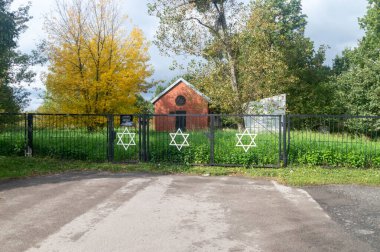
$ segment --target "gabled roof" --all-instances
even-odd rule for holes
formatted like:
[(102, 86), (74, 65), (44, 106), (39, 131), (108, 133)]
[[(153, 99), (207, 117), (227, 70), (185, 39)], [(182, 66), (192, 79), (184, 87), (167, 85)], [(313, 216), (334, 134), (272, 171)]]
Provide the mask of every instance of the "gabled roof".
[(182, 82), (183, 83), (193, 90), (199, 95), (204, 98), (207, 102), (209, 102), (211, 101), (209, 97), (208, 97), (202, 93), (191, 84), (182, 78), (180, 78), (168, 87), (162, 92), (157, 96), (151, 100), (152, 105), (153, 104), (156, 102), (163, 96), (175, 87)]

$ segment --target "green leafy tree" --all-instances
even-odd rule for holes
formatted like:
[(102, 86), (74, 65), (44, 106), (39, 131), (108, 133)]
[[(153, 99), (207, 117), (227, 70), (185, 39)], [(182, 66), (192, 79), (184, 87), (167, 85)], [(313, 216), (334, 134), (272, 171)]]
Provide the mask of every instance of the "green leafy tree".
[(156, 44), (161, 51), (166, 54), (183, 54), (197, 56), (206, 58), (210, 56), (207, 49), (211, 47), (217, 47), (226, 64), (229, 73), (227, 77), (231, 89), (234, 96), (234, 100), (238, 101), (241, 94), (241, 88), (237, 74), (237, 66), (238, 56), (234, 49), (235, 42), (234, 37), (242, 28), (245, 8), (243, 4), (233, 0), (187, 0), (183, 1), (161, 0), (152, 0), (148, 5), (150, 14), (159, 18), (160, 24), (156, 36)]
[(167, 0), (155, 0), (150, 6), (151, 13), (160, 18), (160, 25), (156, 43), (163, 52), (186, 53), (204, 58), (188, 71), (199, 79), (196, 83), (200, 83), (199, 88), (212, 98), (214, 106), (224, 112), (244, 113), (247, 102), (286, 92), (289, 99), (289, 111), (295, 113), (315, 113), (323, 110), (331, 92), (331, 88), (325, 83), (330, 75), (330, 69), (323, 65), (325, 58), (325, 46), (314, 51), (314, 44), (310, 39), (305, 37), (306, 17), (302, 12), (301, 0), (256, 0), (251, 2), (251, 9), (237, 1), (219, 0), (203, 0), (185, 1), (177, 4)]
[[(331, 83), (337, 91), (335, 100), (340, 107), (339, 112), (354, 115), (379, 115), (380, 111), (380, 16), (380, 0), (368, 0), (368, 6), (366, 15), (358, 21), (361, 27), (365, 31), (365, 35), (359, 42), (357, 47), (352, 49), (346, 49), (341, 57), (337, 57), (334, 62), (333, 72), (335, 76), (331, 81)], [(380, 129), (380, 124), (378, 120), (364, 119), (354, 123), (347, 122), (346, 125), (349, 129), (364, 133), (378, 132)]]
[(163, 85), (159, 85), (157, 86), (156, 87), (154, 93), (154, 97), (155, 97), (157, 96), (167, 88), (168, 87)]
[(302, 13), (302, 7), (301, 0), (291, 0), (287, 1), (279, 0), (263, 0), (262, 2), (270, 12), (269, 13), (270, 18), (276, 23), (276, 28), (271, 31), (271, 43), (282, 52), (291, 75), (298, 79), (285, 91), (288, 95), (288, 110), (292, 113), (326, 113), (330, 110), (333, 93), (333, 89), (327, 83), (331, 74), (330, 68), (324, 65), (326, 46), (321, 46), (315, 51), (313, 41), (309, 38), (305, 36), (305, 30), (307, 23), (307, 16)]
[(21, 83), (27, 83), (33, 81), (34, 75), (36, 74), (29, 70), (30, 65), (38, 61), (35, 55), (27, 55), (17, 51), (17, 42), (21, 33), (25, 31), (27, 28), (26, 24), (29, 20), (31, 18), (28, 13), (30, 5), (23, 6), (14, 11), (10, 11), (10, 6), (13, 0), (0, 0), (0, 112), (18, 112), (27, 105), (29, 93), (22, 88)]
[(142, 95), (138, 94), (137, 96), (136, 94), (136, 102), (135, 106), (137, 107), (138, 110), (136, 111), (141, 114), (153, 114), (154, 112), (154, 108), (150, 101), (147, 101)]
[(271, 17), (270, 9), (266, 7), (262, 1), (256, 1), (252, 8), (249, 17), (242, 30), (234, 36), (235, 44), (234, 52), (237, 56), (237, 71), (238, 81), (240, 88), (238, 100), (235, 99), (233, 90), (227, 82), (229, 73), (227, 64), (220, 51), (217, 46), (208, 48), (210, 57), (204, 66), (198, 67), (197, 72), (202, 72), (201, 81), (199, 81), (201, 90), (210, 96), (212, 102), (212, 106), (215, 111), (227, 112), (231, 113), (236, 112), (244, 113), (249, 105), (249, 102), (284, 92), (296, 79), (290, 75), (283, 53), (277, 47), (273, 46), (272, 39), (272, 35), (275, 31), (277, 27), (276, 22)]
[(334, 64), (334, 72), (337, 76), (331, 81), (335, 83), (338, 90), (337, 100), (341, 100), (344, 109), (344, 113), (356, 115), (378, 115), (380, 111), (380, 79), (379, 81), (380, 72), (380, 0), (369, 0), (367, 14), (359, 20), (361, 28), (365, 30), (365, 36), (360, 40), (357, 48), (345, 50), (342, 57), (336, 57)]

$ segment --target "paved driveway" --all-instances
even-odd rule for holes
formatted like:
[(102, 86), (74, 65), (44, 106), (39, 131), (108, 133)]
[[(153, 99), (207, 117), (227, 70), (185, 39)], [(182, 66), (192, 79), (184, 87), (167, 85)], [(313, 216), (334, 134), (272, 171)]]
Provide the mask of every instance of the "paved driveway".
[(371, 245), (376, 251), (380, 251), (380, 187), (372, 187), (353, 185), (332, 185), (326, 186), (306, 187), (305, 189), (323, 208), (335, 221), (344, 227), (346, 231)]
[(232, 177), (150, 176), (152, 175), (114, 175), (106, 173), (70, 173), (60, 175), (5, 182), (0, 183), (0, 237), (1, 251), (155, 251), (373, 251), (369, 244), (360, 240), (330, 218), (305, 190), (282, 186), (274, 182)]

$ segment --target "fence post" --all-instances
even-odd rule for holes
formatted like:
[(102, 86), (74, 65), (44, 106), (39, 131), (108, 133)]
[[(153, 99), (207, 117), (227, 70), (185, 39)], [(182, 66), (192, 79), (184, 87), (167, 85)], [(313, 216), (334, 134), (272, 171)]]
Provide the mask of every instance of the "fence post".
[(149, 148), (150, 136), (150, 118), (148, 114), (146, 117), (146, 130), (147, 128), (146, 134), (147, 138), (146, 136), (146, 161), (149, 161), (150, 159), (150, 152)]
[(283, 131), (283, 117), (284, 116), (280, 115), (275, 118), (278, 120), (278, 137), (279, 135), (278, 141), (279, 159), (279, 161), (278, 166), (281, 167), (281, 161), (285, 160), (284, 159), (283, 144), (283, 135), (282, 137)]
[(140, 115), (138, 115), (138, 135), (139, 141), (138, 139), (139, 155), (139, 161), (143, 160), (142, 159), (142, 116)]
[(281, 117), (283, 118), (282, 122), (283, 132), (283, 166), (286, 167), (287, 167), (288, 163), (287, 143), (287, 117), (288, 116), (284, 115)]
[(142, 138), (142, 145), (141, 152), (142, 150), (141, 157), (142, 161), (146, 162), (147, 160), (147, 126), (147, 119), (146, 115), (142, 115), (141, 121), (142, 131), (141, 130)]
[(25, 156), (31, 157), (33, 154), (33, 114), (27, 114), (27, 139), (25, 152)]
[(212, 115), (210, 117), (210, 133), (209, 137), (210, 141), (210, 165), (214, 165), (215, 163), (214, 155), (215, 145), (215, 128), (214, 130), (215, 122), (215, 117), (216, 116)]
[(114, 116), (112, 115), (107, 115), (107, 134), (108, 132), (107, 141), (107, 158), (108, 162), (113, 162), (114, 160), (114, 141), (115, 137), (114, 130)]

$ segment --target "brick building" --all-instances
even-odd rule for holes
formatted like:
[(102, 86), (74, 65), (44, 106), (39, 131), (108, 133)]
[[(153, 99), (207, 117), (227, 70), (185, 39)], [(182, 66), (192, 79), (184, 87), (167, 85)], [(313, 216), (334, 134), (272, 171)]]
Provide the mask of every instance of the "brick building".
[[(208, 127), (208, 117), (205, 115), (209, 114), (209, 105), (210, 99), (185, 80), (181, 78), (172, 84), (151, 101), (154, 105), (155, 113), (157, 115), (154, 120), (155, 130), (160, 131), (173, 131), (179, 128), (182, 130), (187, 130), (204, 129)], [(197, 116), (188, 116), (190, 115), (199, 115)]]

